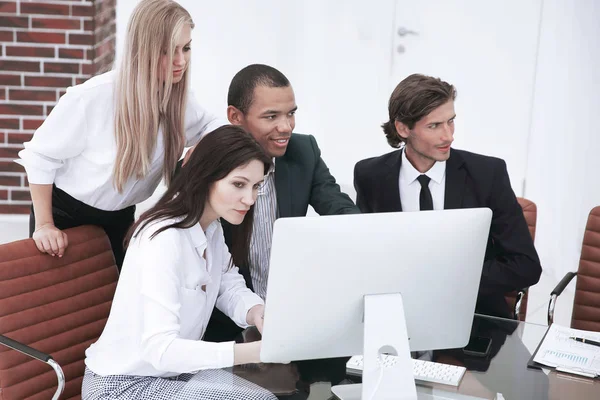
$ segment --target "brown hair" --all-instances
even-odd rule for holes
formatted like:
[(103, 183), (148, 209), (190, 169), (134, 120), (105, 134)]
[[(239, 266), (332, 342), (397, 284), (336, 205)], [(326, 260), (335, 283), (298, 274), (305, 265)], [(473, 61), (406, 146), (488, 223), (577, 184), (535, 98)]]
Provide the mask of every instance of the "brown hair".
[[(224, 178), (233, 170), (248, 163), (253, 160), (258, 160), (264, 164), (264, 175), (268, 172), (272, 162), (255, 139), (241, 127), (230, 125), (225, 125), (205, 136), (200, 142), (185, 165), (173, 179), (168, 189), (158, 202), (151, 208), (142, 214), (137, 222), (130, 228), (125, 241), (126, 247), (132, 238), (152, 222), (181, 217), (180, 221), (162, 227), (151, 235), (150, 239), (166, 229), (175, 228), (186, 229), (198, 223), (203, 215), (210, 188), (214, 183)], [(249, 245), (252, 228), (254, 207), (251, 207), (242, 223), (235, 227), (237, 239), (230, 250), (232, 261), (235, 265), (242, 265), (248, 262)]]
[(406, 125), (409, 129), (413, 129), (416, 123), (435, 109), (440, 106), (451, 100), (455, 100), (457, 93), (454, 86), (438, 78), (417, 74), (412, 74), (400, 82), (394, 90), (390, 98), (388, 106), (389, 120), (381, 125), (388, 142), (393, 148), (398, 148), (405, 139), (400, 136), (395, 127), (395, 121), (398, 121)]

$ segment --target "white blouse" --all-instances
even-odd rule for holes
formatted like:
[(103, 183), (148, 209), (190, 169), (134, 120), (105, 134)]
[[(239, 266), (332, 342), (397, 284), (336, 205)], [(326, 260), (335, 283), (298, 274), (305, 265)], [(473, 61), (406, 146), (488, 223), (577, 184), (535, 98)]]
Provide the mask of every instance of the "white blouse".
[[(20, 159), (15, 161), (25, 167), (29, 182), (33, 184), (53, 184), (75, 198), (93, 207), (108, 211), (120, 210), (143, 201), (151, 196), (161, 180), (164, 161), (164, 148), (162, 140), (162, 130), (159, 130), (154, 154), (148, 174), (140, 180), (131, 176), (124, 186), (122, 194), (118, 192), (113, 184), (113, 172), (117, 149), (114, 134), (114, 90), (116, 78), (116, 71), (111, 71), (90, 79), (82, 84), (68, 88), (48, 117), (35, 133), (31, 141), (24, 143), (25, 149), (19, 152)], [(193, 94), (189, 91), (184, 123), (187, 147), (197, 143), (203, 135), (226, 123), (203, 109), (198, 103)]]
[(211, 224), (205, 234), (199, 224), (187, 229), (170, 228), (149, 239), (158, 228), (176, 222), (168, 220), (155, 223), (145, 229), (133, 239), (127, 251), (109, 317), (104, 330), (97, 342), (87, 349), (85, 364), (95, 373), (101, 375), (130, 375), (164, 377), (193, 372), (203, 369), (231, 367), (234, 361), (234, 342), (214, 343), (201, 341), (211, 314), (215, 305), (241, 327), (247, 327), (246, 318), (249, 308), (263, 303), (262, 299), (248, 289), (237, 267), (229, 268), (230, 254), (226, 246), (220, 222), (216, 221)]

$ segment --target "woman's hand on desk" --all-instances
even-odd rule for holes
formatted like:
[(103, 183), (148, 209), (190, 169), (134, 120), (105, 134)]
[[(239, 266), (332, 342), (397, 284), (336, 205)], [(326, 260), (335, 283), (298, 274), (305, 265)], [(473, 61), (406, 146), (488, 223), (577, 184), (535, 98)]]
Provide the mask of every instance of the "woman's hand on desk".
[(62, 257), (66, 248), (68, 245), (68, 239), (66, 234), (57, 228), (51, 223), (46, 223), (36, 228), (32, 236), (33, 239), (39, 251), (49, 254), (53, 256), (57, 255)]
[(251, 307), (247, 314), (246, 321), (249, 325), (255, 326), (261, 334), (263, 330), (264, 314), (264, 305), (258, 305)]

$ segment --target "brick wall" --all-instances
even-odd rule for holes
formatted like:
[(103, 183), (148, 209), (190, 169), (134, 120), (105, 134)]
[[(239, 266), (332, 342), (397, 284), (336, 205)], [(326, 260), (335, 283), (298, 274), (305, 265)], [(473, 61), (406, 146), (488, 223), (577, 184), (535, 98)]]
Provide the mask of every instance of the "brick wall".
[(17, 214), (28, 213), (31, 202), (26, 175), (23, 168), (12, 161), (23, 147), (22, 143), (29, 140), (37, 127), (43, 122), (67, 87), (81, 83), (92, 76), (107, 71), (112, 67), (115, 51), (116, 13), (116, 0), (42, 0), (38, 1), (16, 0), (0, 0), (0, 199), (0, 214)]

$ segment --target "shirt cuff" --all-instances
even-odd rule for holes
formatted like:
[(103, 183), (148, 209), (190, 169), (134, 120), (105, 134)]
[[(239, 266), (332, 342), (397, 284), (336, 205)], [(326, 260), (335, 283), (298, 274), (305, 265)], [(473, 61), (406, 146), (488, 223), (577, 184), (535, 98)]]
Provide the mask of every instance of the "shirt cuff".
[(234, 350), (235, 344), (234, 340), (229, 342), (214, 343), (219, 346), (217, 346), (217, 351), (214, 353), (217, 355), (217, 359), (215, 363), (218, 368), (226, 368), (230, 367), (234, 365)]
[(27, 179), (30, 184), (37, 184), (41, 185), (46, 184), (53, 184), (55, 179), (56, 170), (47, 170), (41, 169), (34, 167), (30, 164), (21, 159), (14, 160), (14, 162), (24, 167), (27, 175)]
[[(237, 309), (233, 319), (236, 324), (244, 329), (250, 326), (247, 322), (246, 318), (249, 310), (253, 307), (257, 305), (264, 305), (264, 301), (257, 295), (253, 292), (248, 289), (245, 293), (239, 295), (240, 297)], [(239, 309), (239, 313), (237, 312)]]
[(201, 340), (194, 340), (177, 338), (170, 343), (166, 349), (161, 351), (159, 348), (152, 347), (144, 359), (144, 361), (151, 363), (155, 369), (164, 372), (189, 373), (193, 373), (200, 370), (225, 368), (232, 367), (234, 363), (234, 348), (235, 342), (231, 341), (227, 342), (208, 342)]

